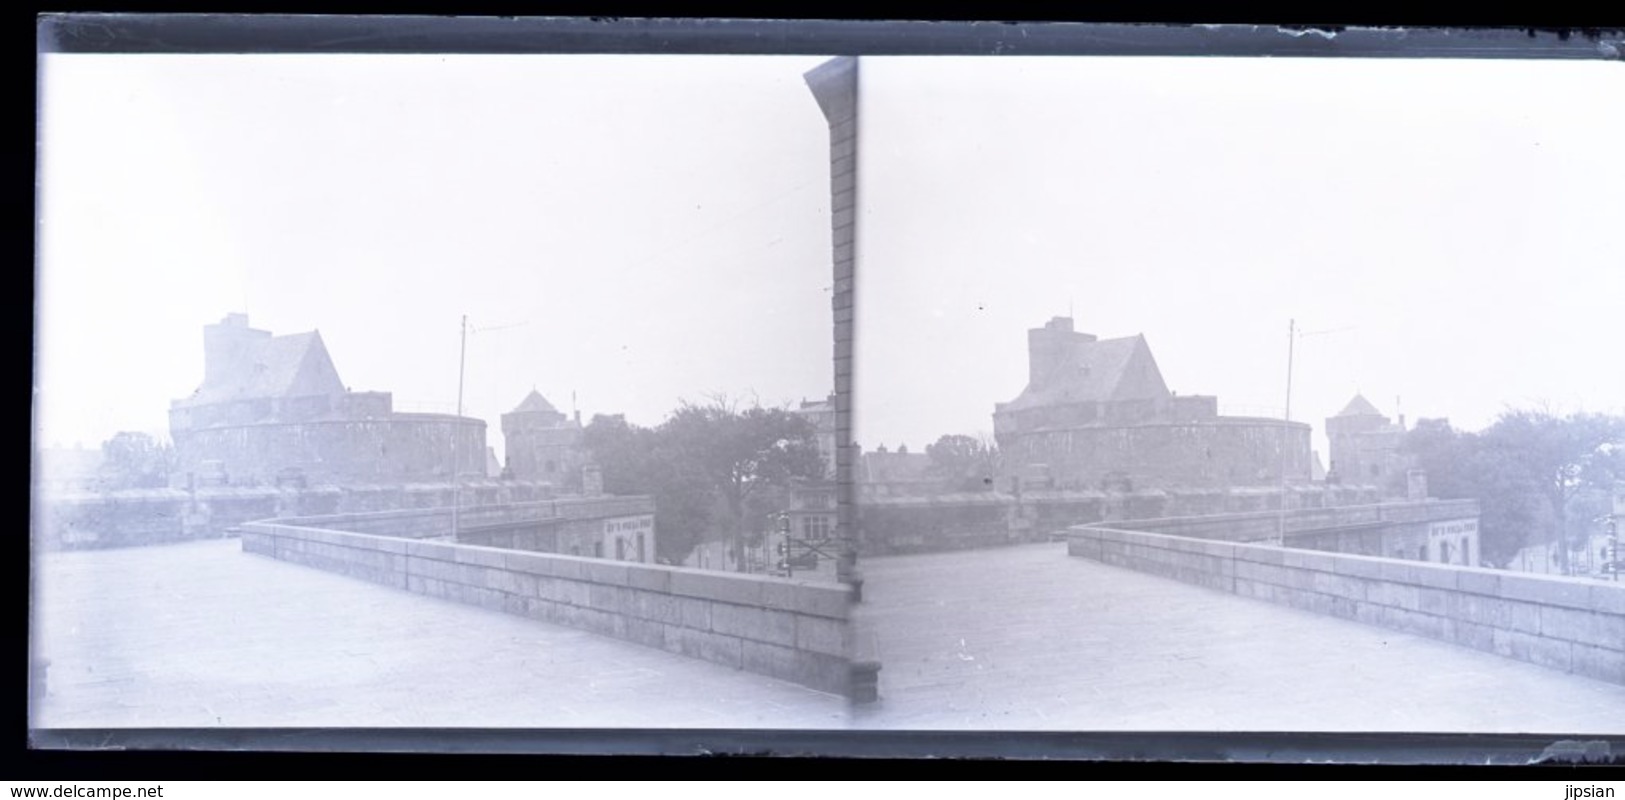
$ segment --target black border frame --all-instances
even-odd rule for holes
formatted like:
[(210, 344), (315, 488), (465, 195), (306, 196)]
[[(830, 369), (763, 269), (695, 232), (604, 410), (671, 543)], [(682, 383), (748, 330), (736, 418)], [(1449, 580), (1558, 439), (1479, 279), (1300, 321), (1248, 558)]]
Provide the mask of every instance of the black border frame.
[[(25, 669), (12, 682), (22, 758), (5, 762), (32, 775), (74, 778), (212, 773), (217, 777), (291, 777), (290, 768), (349, 764), (386, 768), (389, 778), (443, 774), (448, 765), (476, 763), (536, 766), (533, 757), (517, 763), (513, 756), (543, 754), (568, 767), (559, 777), (615, 776), (623, 763), (690, 777), (720, 777), (717, 758), (771, 756), (770, 769), (811, 762), (819, 774), (834, 766), (879, 763), (909, 767), (929, 763), (939, 776), (967, 767), (1105, 762), (1118, 777), (1186, 777), (1193, 771), (1237, 777), (1235, 770), (1267, 766), (1274, 777), (1417, 777), (1413, 764), (1427, 764), (1432, 777), (1576, 780), (1582, 775), (1617, 779), (1619, 772), (1578, 765), (1601, 760), (1625, 765), (1625, 738), (1453, 734), (1157, 733), (1080, 733), (668, 730), (409, 730), (371, 729), (26, 731), (26, 635), (23, 657), (10, 660)], [(1212, 26), (1107, 8), (1095, 10), (1095, 22), (994, 22), (942, 17), (940, 22), (818, 18), (769, 20), (666, 17), (643, 9), (648, 18), (367, 15), (337, 16), (133, 13), (42, 15), (36, 20), (36, 52), (87, 53), (675, 53), (821, 55), (1043, 55), (1554, 59), (1625, 61), (1625, 25), (1516, 25), (1407, 28), (1368, 17), (1334, 24), (1276, 23), (1230, 10), (1229, 25)], [(23, 579), (14, 581), (27, 630), (29, 556), (26, 537), (15, 536)], [(1505, 767), (1544, 762), (1552, 767), (1514, 770)], [(468, 9), (471, 14), (501, 15), (503, 11)], [(1068, 766), (1066, 777), (1086, 776)]]

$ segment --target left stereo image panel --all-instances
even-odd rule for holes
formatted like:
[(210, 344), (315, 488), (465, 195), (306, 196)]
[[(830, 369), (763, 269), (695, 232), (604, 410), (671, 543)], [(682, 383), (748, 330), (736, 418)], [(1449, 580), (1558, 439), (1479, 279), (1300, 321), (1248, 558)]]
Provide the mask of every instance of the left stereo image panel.
[(855, 682), (848, 614), (856, 584), (840, 483), (850, 406), (833, 363), (843, 335), (831, 309), (851, 292), (851, 240), (838, 247), (828, 89), (817, 80), (839, 61), (817, 56), (45, 52), (40, 57), (38, 272), (32, 530), (31, 727), (44, 730), (206, 728), (840, 729), (873, 680)]

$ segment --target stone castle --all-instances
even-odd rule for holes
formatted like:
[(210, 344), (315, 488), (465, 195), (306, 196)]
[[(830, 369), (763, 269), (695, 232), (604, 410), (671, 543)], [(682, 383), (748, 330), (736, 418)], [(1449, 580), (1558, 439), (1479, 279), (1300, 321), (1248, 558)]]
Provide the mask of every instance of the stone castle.
[(541, 480), (556, 484), (578, 484), (587, 459), (582, 447), (582, 428), (579, 411), (571, 418), (560, 412), (541, 394), (533, 389), (514, 410), (501, 416), (507, 462), (503, 477), (525, 480)]
[(1214, 396), (1177, 396), (1169, 391), (1143, 335), (1106, 340), (1074, 330), (1071, 318), (1059, 317), (1028, 333), (1029, 379), (1025, 390), (1013, 401), (995, 405), (994, 435), (1005, 457), (1006, 481), (1057, 489), (1164, 488), (1208, 488), (1269, 485), (1308, 482), (1311, 477), (1310, 425), (1277, 419), (1219, 416)]
[(344, 386), (318, 331), (279, 336), (249, 327), (247, 315), (230, 313), (220, 322), (204, 328), (205, 369), (203, 382), (190, 397), (171, 401), (170, 429), (179, 464), (173, 480), (181, 485), (274, 485), (283, 483), (353, 485), (450, 481), (456, 476), (485, 476), (485, 422), (448, 414), (394, 412), (390, 392), (352, 392)]
[[(170, 428), (179, 464), (171, 479), (178, 489), (188, 486), (365, 485), (439, 483), (490, 477), (485, 421), (447, 414), (396, 412), (390, 392), (352, 392), (344, 385), (318, 331), (279, 336), (250, 327), (246, 314), (228, 314), (221, 322), (204, 327), (204, 380), (190, 397), (171, 401)], [(507, 461), (502, 478), (582, 490), (591, 465), (582, 445), (579, 413), (571, 420), (534, 390), (511, 412), (501, 416)]]
[(1329, 481), (1387, 487), (1392, 485), (1415, 464), (1401, 450), (1406, 431), (1402, 415), (1397, 425), (1360, 394), (1356, 395), (1337, 415), (1325, 419), (1325, 429), (1330, 449)]

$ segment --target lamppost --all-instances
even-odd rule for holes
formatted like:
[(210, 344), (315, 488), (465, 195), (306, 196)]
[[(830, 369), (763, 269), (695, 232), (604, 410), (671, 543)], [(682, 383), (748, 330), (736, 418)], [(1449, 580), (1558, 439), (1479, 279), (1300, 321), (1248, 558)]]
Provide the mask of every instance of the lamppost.
[(1618, 515), (1610, 514), (1606, 521), (1607, 544), (1605, 553), (1607, 560), (1603, 567), (1611, 576), (1613, 581), (1619, 582), (1621, 570), (1625, 568), (1625, 559), (1620, 552), (1618, 534)]
[(790, 549), (791, 523), (788, 513), (780, 512), (773, 516), (779, 536), (776, 548), (780, 558), (777, 565), (778, 571), (783, 573), (786, 578), (793, 577), (793, 566)]

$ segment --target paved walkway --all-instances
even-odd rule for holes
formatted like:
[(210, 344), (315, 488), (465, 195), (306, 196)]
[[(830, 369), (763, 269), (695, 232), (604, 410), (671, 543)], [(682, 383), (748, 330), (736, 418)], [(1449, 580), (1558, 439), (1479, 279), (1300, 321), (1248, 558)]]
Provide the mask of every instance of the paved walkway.
[(49, 694), (34, 721), (39, 727), (234, 727), (819, 728), (1241, 731), (1280, 730), (1625, 734), (1625, 687), (1582, 678), (1456, 646), (1217, 592), (1067, 556), (1061, 544), (864, 560), (865, 602), (858, 607), (858, 627), (882, 660), (881, 701), (849, 717), (843, 700), (793, 685), (595, 635), (404, 592), (240, 552), (238, 541), (226, 540), (147, 548), (48, 554), (36, 566), (35, 647), (52, 660)]
[(1067, 556), (1064, 544), (1038, 544), (1003, 549), (864, 559), (865, 586), (856, 624), (882, 662), (879, 704), (859, 708), (853, 721), (859, 728), (922, 729), (1408, 732), (1625, 733), (1625, 688), (1427, 639), (1241, 597)]
[(48, 696), (33, 721), (37, 727), (451, 727), (842, 728), (848, 719), (845, 700), (802, 687), (584, 632), (416, 595), (242, 552), (236, 539), (165, 546), (47, 554), (36, 564), (34, 646), (51, 660)]

